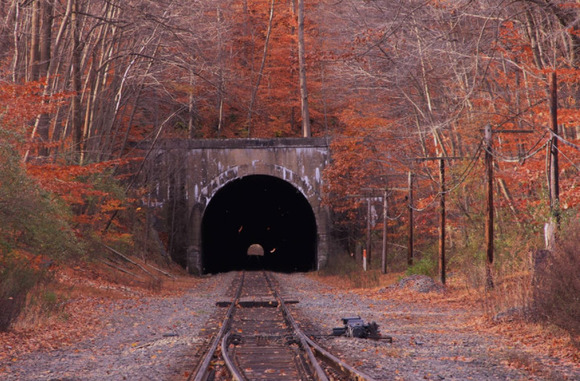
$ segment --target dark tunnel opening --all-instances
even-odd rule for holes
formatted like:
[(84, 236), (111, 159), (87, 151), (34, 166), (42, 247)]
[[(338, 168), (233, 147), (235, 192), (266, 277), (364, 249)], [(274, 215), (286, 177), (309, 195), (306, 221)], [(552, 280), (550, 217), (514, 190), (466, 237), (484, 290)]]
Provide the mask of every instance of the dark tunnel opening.
[[(272, 176), (260, 175), (252, 175), (231, 181), (219, 190), (211, 200), (205, 211), (202, 221), (202, 265), (204, 273), (215, 273), (236, 270), (252, 270), (263, 269), (282, 272), (309, 271), (316, 269), (316, 261), (317, 233), (315, 216), (309, 203), (300, 191), (288, 182)], [(263, 249), (263, 255), (248, 255), (248, 248), (254, 244), (259, 244)]]

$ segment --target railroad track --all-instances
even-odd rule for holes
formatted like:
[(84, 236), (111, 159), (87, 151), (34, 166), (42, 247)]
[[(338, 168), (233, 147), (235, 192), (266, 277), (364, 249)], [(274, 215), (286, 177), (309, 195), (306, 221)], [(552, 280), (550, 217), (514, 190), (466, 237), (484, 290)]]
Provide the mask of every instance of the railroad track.
[(318, 345), (301, 331), (286, 306), (290, 301), (282, 300), (270, 276), (265, 272), (242, 272), (237, 279), (239, 283), (232, 301), (217, 303), (223, 307), (227, 306), (228, 310), (219, 331), (213, 338), (196, 370), (188, 380), (200, 381), (221, 379), (246, 380), (372, 380), (372, 378), (346, 364)]

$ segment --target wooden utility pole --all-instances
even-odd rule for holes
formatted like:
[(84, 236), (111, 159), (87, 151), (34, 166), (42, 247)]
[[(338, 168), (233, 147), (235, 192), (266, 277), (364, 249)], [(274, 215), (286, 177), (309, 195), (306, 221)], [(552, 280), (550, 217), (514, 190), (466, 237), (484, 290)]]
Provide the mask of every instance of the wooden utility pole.
[(442, 156), (439, 161), (439, 165), (440, 193), (440, 215), (439, 238), (439, 259), (438, 264), (441, 284), (446, 284), (446, 263), (445, 254), (446, 220), (445, 197), (446, 188), (445, 185), (445, 161)]
[[(387, 274), (387, 238), (388, 216), (388, 194), (389, 190), (386, 185), (384, 189), (376, 188), (364, 188), (361, 190), (375, 192), (382, 191), (384, 195), (376, 197), (367, 197), (368, 206), (367, 207), (367, 241), (366, 250), (368, 263), (370, 264), (371, 252), (371, 201), (380, 201), (382, 197), (383, 205), (383, 218), (382, 241), (381, 270), (383, 274)], [(403, 189), (394, 189), (398, 191)], [(362, 198), (362, 196), (353, 196), (358, 197)]]
[(367, 264), (370, 268), (371, 260), (371, 246), (372, 248), (371, 241), (371, 197), (367, 197), (367, 224), (366, 245), (366, 252)]
[(383, 274), (387, 274), (387, 220), (388, 222), (387, 208), (388, 204), (387, 199), (388, 194), (386, 186), (385, 188), (383, 198), (383, 221), (382, 254), (381, 270)]
[(441, 284), (445, 284), (446, 280), (446, 256), (445, 252), (446, 226), (446, 207), (445, 198), (446, 194), (445, 179), (445, 160), (460, 160), (465, 158), (459, 157), (438, 156), (436, 157), (425, 157), (417, 158), (418, 161), (432, 161), (439, 160), (439, 173), (440, 187), (439, 191), (440, 195), (439, 212), (440, 212), (439, 231), (439, 245), (438, 266)]
[[(494, 257), (494, 208), (493, 185), (494, 181), (493, 164), (493, 160), (492, 129), (491, 125), (487, 124), (484, 129), (485, 163), (486, 197), (486, 210), (485, 233), (486, 255), (487, 259), (486, 268), (486, 287), (490, 289), (494, 288), (493, 275), (492, 273)], [(503, 129), (505, 130), (493, 131), (496, 133), (533, 133), (533, 130), (513, 130)]]
[(558, 149), (558, 131), (557, 116), (558, 110), (557, 79), (556, 70), (551, 75), (550, 116), (552, 134), (550, 146), (550, 209), (552, 217), (555, 221), (557, 229), (560, 224), (559, 186), (559, 172)]
[[(364, 263), (370, 267), (372, 254), (371, 256), (372, 241), (371, 239), (372, 225), (371, 217), (372, 205), (372, 201), (380, 201), (381, 196), (375, 197), (371, 195), (366, 196), (362, 195), (349, 195), (346, 197), (352, 198), (365, 199), (367, 202), (367, 209), (366, 242), (366, 247), (364, 250)], [(363, 188), (362, 191), (374, 191), (379, 190), (372, 188)]]
[(486, 186), (486, 209), (485, 232), (486, 254), (487, 259), (486, 268), (486, 287), (490, 290), (494, 288), (492, 269), (494, 257), (494, 227), (493, 214), (494, 210), (493, 191), (493, 168), (492, 145), (492, 132), (491, 125), (487, 124), (484, 131), (485, 149)]
[(407, 260), (408, 266), (413, 266), (413, 256), (414, 238), (413, 234), (414, 232), (413, 201), (413, 173), (409, 170), (408, 179), (408, 204), (409, 214), (408, 241), (408, 245)]

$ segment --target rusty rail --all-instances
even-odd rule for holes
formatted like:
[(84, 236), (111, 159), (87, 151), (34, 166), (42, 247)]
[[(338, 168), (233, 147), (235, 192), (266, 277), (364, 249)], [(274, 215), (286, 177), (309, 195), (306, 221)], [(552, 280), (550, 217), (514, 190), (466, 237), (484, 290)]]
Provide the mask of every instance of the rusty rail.
[(348, 376), (350, 379), (364, 381), (374, 381), (371, 377), (359, 371), (338, 358), (320, 346), (302, 332), (302, 330), (298, 327), (284, 302), (275, 289), (273, 288), (277, 299), (279, 302), (288, 320), (290, 320), (293, 327), (297, 335), (303, 340), (304, 346), (311, 348), (310, 353), (312, 353), (312, 349), (318, 355), (316, 356), (335, 369)]
[(233, 300), (229, 307), (223, 322), (217, 335), (213, 338), (212, 342), (199, 366), (193, 374), (188, 379), (188, 381), (192, 380), (195, 381), (204, 381), (208, 379), (210, 368), (210, 364), (220, 342), (220, 338), (222, 338), (229, 328), (235, 307), (235, 305), (239, 300), (244, 283), (245, 273), (242, 272), (241, 279)]
[[(348, 365), (317, 344), (303, 333), (297, 324), (268, 274), (262, 271), (263, 279), (253, 272), (249, 278), (243, 273), (234, 298), (229, 307), (219, 331), (214, 338), (203, 359), (190, 380), (203, 381), (213, 377), (211, 367), (212, 361), (217, 353), (217, 347), (221, 344), (221, 357), (228, 370), (230, 379), (236, 380), (263, 379), (295, 379), (329, 381), (328, 368), (341, 375), (339, 379), (374, 381), (371, 377)], [(251, 300), (241, 300), (244, 283), (246, 283), (246, 296)], [(337, 379), (333, 372), (333, 379)]]

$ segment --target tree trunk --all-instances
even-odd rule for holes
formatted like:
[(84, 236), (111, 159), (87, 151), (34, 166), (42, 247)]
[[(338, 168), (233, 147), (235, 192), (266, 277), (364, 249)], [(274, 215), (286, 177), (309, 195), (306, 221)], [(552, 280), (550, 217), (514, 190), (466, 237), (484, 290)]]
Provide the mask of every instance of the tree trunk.
[(53, 6), (51, 2), (47, 1), (43, 1), (41, 5), (41, 13), (42, 17), (39, 41), (39, 51), (40, 57), (39, 68), (39, 76), (44, 77), (47, 75), (51, 58), (51, 44), (52, 32), (53, 10)]
[(73, 11), (71, 15), (72, 49), (72, 64), (71, 83), (74, 94), (71, 101), (71, 129), (73, 136), (73, 143), (75, 155), (75, 160), (82, 164), (84, 148), (83, 135), (83, 130), (82, 121), (80, 96), (81, 90), (81, 81), (79, 35), (77, 12), (78, 11), (76, 1), (70, 0)]
[(32, 4), (30, 32), (29, 60), (28, 81), (34, 81), (38, 80), (39, 49), (39, 33), (40, 15), (40, 11), (39, 0), (35, 0)]
[(274, 12), (274, 0), (271, 0), (269, 18), (267, 31), (265, 39), (263, 53), (260, 67), (256, 84), (252, 91), (249, 108), (248, 107), (247, 130), (247, 136), (250, 137), (251, 133), (251, 125), (253, 109), (254, 105), (256, 101), (257, 94), (261, 81), (266, 62), (269, 43), (272, 28), (272, 24)]
[(305, 48), (304, 25), (304, 0), (298, 0), (298, 45), (299, 67), (299, 78), (301, 101), (302, 123), (302, 127), (303, 137), (311, 137), (311, 129), (309, 112), (308, 101), (308, 96), (306, 78)]
[[(50, 62), (52, 18), (52, 6), (47, 2), (38, 0), (33, 3), (31, 26), (30, 65), (30, 80), (35, 81), (45, 77), (47, 81), (44, 93), (45, 95), (50, 92), (50, 84), (47, 77)], [(39, 114), (35, 122), (36, 141), (41, 144), (37, 150), (37, 154), (40, 158), (49, 155), (49, 150), (45, 144), (49, 141), (50, 120), (48, 114)]]

